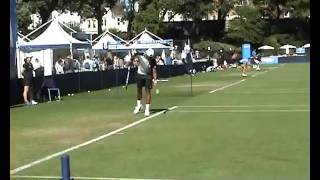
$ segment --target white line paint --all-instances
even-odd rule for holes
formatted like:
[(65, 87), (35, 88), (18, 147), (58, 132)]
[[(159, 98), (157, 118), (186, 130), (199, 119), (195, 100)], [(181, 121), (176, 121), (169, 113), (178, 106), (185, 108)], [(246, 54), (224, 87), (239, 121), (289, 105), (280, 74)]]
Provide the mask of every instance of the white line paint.
[(271, 71), (280, 67), (272, 67), (270, 68), (268, 69), (270, 70), (262, 72), (252, 75), (252, 77), (256, 77), (260, 75)]
[(208, 105), (204, 105), (190, 106), (179, 106), (179, 108), (218, 108), (223, 107), (221, 108), (236, 107), (234, 108), (240, 107), (238, 108), (245, 107), (296, 107), (311, 106), (308, 104), (303, 104), (291, 105), (287, 105), (271, 104), (260, 105), (262, 104), (258, 105), (211, 105), (213, 106)]
[[(167, 110), (163, 110), (159, 112), (158, 112), (133, 123), (130, 124), (103, 135), (75, 146), (69, 148), (64, 150), (47, 156), (41, 159), (34, 161), (30, 163), (17, 168), (10, 171), (10, 174), (14, 174), (23, 170), (31, 167), (42, 162), (49, 160), (55, 157), (60, 156), (64, 154), (73, 150), (78, 149), (108, 137), (118, 133), (126, 129), (130, 128), (139, 124), (152, 118), (160, 115), (167, 112)], [(177, 108), (177, 106), (173, 106), (173, 107), (168, 108), (168, 110), (172, 110)]]
[(275, 113), (280, 112), (308, 112), (311, 110), (307, 109), (289, 109), (287, 110), (185, 110), (175, 111), (173, 112), (184, 113), (250, 113), (267, 112), (271, 112)]
[(209, 93), (213, 93), (219, 91), (219, 90), (223, 90), (224, 89), (238, 84), (245, 81), (245, 79), (242, 79), (242, 80), (235, 82), (225, 86), (220, 87), (220, 88), (210, 91)]
[[(100, 177), (71, 177), (71, 179), (80, 180), (78, 179), (89, 180), (176, 180), (174, 179), (155, 179), (147, 178), (149, 179), (133, 178), (116, 178)], [(24, 179), (60, 179), (63, 177), (57, 176), (21, 176), (17, 175), (15, 176), (11, 176), (11, 178)]]

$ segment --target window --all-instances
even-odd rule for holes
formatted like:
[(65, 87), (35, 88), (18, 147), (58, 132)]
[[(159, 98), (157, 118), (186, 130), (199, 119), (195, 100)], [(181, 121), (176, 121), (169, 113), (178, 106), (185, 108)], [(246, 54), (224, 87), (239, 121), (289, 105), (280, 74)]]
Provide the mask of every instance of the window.
[(93, 21), (93, 28), (97, 27), (96, 26), (96, 21)]
[(91, 26), (91, 23), (89, 19), (88, 21), (88, 28), (92, 27)]

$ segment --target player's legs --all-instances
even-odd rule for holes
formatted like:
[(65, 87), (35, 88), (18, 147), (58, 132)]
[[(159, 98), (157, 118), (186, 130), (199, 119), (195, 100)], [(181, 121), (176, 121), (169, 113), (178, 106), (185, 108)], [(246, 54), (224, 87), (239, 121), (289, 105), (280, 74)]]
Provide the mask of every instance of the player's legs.
[(143, 84), (143, 79), (139, 77), (137, 77), (137, 103), (134, 110), (134, 114), (137, 114), (142, 108), (141, 100), (142, 98), (142, 90), (144, 83)]
[(145, 95), (146, 105), (145, 112), (145, 116), (149, 116), (150, 115), (150, 111), (151, 97), (152, 81), (151, 79), (146, 79), (145, 82)]

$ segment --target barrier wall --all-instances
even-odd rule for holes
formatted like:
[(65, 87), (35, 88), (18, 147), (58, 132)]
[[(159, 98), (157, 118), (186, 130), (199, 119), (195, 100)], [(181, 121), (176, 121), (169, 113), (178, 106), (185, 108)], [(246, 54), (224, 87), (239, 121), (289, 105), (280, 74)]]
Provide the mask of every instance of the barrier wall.
[[(57, 86), (60, 90), (62, 96), (71, 93), (82, 92), (90, 90), (97, 90), (109, 88), (117, 86), (121, 86), (125, 85), (126, 78), (128, 70), (126, 69), (116, 69), (118, 70), (113, 70), (93, 72), (88, 72), (72, 73), (64, 74), (42, 77), (37, 77), (33, 78), (35, 98), (38, 91), (39, 91), (44, 80), (44, 78), (52, 78)], [(10, 79), (10, 106), (19, 104), (23, 103), (23, 99), (22, 95), (23, 91), (23, 79)], [(157, 66), (158, 78), (166, 78), (186, 74), (186, 65), (167, 65), (165, 66)], [(130, 72), (129, 84), (134, 83), (137, 69), (133, 67)], [(202, 70), (203, 66), (205, 66), (207, 62), (199, 62), (194, 64), (194, 68), (198, 71)]]
[(287, 57), (279, 57), (278, 59), (278, 63), (301, 63), (310, 62), (310, 56), (289, 56)]

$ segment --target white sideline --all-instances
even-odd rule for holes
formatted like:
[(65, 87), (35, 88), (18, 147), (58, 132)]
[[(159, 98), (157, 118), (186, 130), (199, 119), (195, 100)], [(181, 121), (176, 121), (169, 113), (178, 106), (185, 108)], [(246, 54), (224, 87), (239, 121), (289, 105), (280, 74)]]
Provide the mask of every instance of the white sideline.
[[(80, 179), (87, 180), (176, 180), (174, 179), (153, 179), (147, 178), (149, 179), (133, 178), (116, 178), (100, 177), (71, 177), (71, 179), (80, 180)], [(13, 178), (28, 179), (61, 179), (61, 177), (59, 176), (23, 176), (18, 175), (14, 176), (10, 176)]]
[[(71, 151), (93, 143), (98, 141), (115, 134), (119, 133), (119, 132), (132, 127), (145, 121), (152, 118), (160, 115), (167, 112), (167, 110), (163, 110), (161, 111), (144, 118), (140, 120), (113, 131), (103, 135), (75, 146), (69, 148), (59, 152), (52, 154), (41, 159), (37, 160), (25, 165), (19, 167), (10, 171), (10, 174), (13, 174), (19, 172), (23, 170), (31, 167), (35, 165), (53, 158), (64, 154)], [(168, 108), (168, 110), (172, 110), (177, 108), (177, 106), (173, 106), (173, 107)]]
[(261, 72), (257, 74), (252, 75), (252, 77), (255, 77), (268, 72), (273, 70), (279, 68), (279, 66), (275, 67), (272, 67), (268, 69), (270, 70), (262, 72)]
[(183, 110), (175, 111), (173, 112), (180, 113), (250, 113), (267, 112), (271, 112), (275, 113), (280, 112), (308, 112), (311, 110), (307, 109), (294, 109), (280, 110), (274, 109), (276, 110)]
[(291, 104), (286, 105), (274, 104), (266, 104), (264, 105), (260, 104), (258, 105), (201, 105), (193, 106), (189, 105), (183, 106), (179, 106), (179, 108), (244, 108), (249, 107), (247, 108), (254, 107), (296, 107), (311, 106), (308, 104), (299, 104), (295, 105)]
[[(231, 84), (227, 85), (217, 89), (211, 91), (208, 93), (213, 93), (217, 91), (222, 90), (229, 87), (233, 86), (245, 81), (247, 79), (244, 79), (240, 80)], [(258, 74), (252, 75), (252, 77), (257, 77), (255, 76), (260, 75), (275, 69), (280, 68), (278, 67), (271, 67), (270, 70), (262, 72)]]

